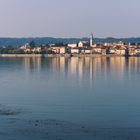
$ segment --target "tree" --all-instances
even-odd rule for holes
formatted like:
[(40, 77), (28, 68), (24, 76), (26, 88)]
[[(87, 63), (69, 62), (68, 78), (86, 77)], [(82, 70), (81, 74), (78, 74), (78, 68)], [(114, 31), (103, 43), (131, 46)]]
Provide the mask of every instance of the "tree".
[(29, 44), (31, 48), (35, 48), (36, 46), (35, 42), (33, 41), (32, 40)]

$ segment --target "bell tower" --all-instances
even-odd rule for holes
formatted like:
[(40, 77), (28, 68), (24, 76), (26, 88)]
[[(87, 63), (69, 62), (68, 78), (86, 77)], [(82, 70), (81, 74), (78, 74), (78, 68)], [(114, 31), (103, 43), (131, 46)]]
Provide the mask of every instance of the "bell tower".
[(91, 32), (90, 39), (90, 48), (92, 46), (94, 42), (93, 41), (93, 34)]

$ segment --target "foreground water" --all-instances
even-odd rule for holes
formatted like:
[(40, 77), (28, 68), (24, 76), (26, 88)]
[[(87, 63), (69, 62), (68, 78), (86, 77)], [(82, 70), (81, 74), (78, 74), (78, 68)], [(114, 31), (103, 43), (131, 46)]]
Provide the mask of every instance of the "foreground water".
[(38, 140), (46, 139), (55, 140), (89, 140), (96, 139), (101, 140), (136, 139), (140, 139), (140, 83), (140, 57), (134, 57), (127, 58), (123, 57), (84, 57), (80, 58), (76, 57), (69, 58), (59, 57), (53, 58), (0, 58), (0, 124), (0, 137), (4, 140), (26, 139), (33, 140), (31, 139)]

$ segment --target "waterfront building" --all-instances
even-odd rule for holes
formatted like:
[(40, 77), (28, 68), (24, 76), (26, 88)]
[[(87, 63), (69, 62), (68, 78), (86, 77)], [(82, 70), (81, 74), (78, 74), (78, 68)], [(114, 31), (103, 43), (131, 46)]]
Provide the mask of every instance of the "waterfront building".
[(81, 40), (78, 44), (79, 49), (80, 48), (83, 48), (84, 46), (84, 44)]
[(60, 47), (60, 54), (65, 54), (66, 52), (66, 47)]
[(128, 51), (130, 56), (136, 55), (135, 49), (137, 48), (134, 47), (129, 47)]
[(19, 48), (22, 50), (30, 49), (32, 47), (28, 44), (30, 43), (27, 43)]
[(24, 53), (32, 53), (32, 50), (29, 48), (25, 49), (24, 48)]
[(82, 49), (81, 52), (83, 54), (91, 54), (92, 52), (92, 50), (90, 49)]
[(71, 54), (79, 54), (80, 52), (79, 48), (75, 48), (71, 49)]
[(89, 42), (87, 41), (81, 41), (78, 43), (78, 47), (81, 48), (89, 48)]
[(60, 53), (60, 47), (54, 46), (52, 47), (51, 48), (52, 52), (58, 54)]
[(135, 56), (140, 55), (140, 47), (129, 47), (128, 51), (130, 56), (134, 56), (137, 55)]
[(116, 53), (116, 49), (114, 48), (110, 48), (109, 53), (111, 54), (115, 54)]
[(106, 48), (102, 48), (101, 50), (101, 54), (104, 55), (108, 54), (107, 53), (107, 49)]
[(97, 48), (93, 48), (92, 51), (93, 53), (97, 54), (101, 54), (102, 52), (102, 51), (101, 47), (95, 47)]
[(67, 46), (71, 48), (73, 48), (77, 47), (77, 43), (72, 43), (74, 44), (68, 44)]
[(85, 49), (85, 54), (90, 54), (91, 53), (91, 49)]
[(126, 48), (125, 48), (120, 47), (116, 48), (115, 54), (118, 55), (126, 55)]
[(38, 48), (33, 48), (31, 51), (34, 53), (41, 53), (42, 52), (42, 48), (40, 47), (36, 47)]
[(138, 46), (135, 50), (136, 55), (140, 55), (140, 48)]

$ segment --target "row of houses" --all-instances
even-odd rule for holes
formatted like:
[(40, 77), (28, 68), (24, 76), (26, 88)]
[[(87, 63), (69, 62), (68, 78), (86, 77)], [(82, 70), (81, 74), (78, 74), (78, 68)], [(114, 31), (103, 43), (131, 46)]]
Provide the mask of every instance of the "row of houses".
[(121, 55), (123, 56), (128, 55), (132, 56), (136, 55), (140, 55), (140, 46), (132, 45), (134, 46), (129, 45), (125, 45), (119, 46), (121, 45), (108, 46), (100, 45), (96, 44), (96, 45), (92, 47), (88, 47), (84, 48), (83, 46), (83, 48), (79, 47), (72, 47), (66, 46), (56, 47), (58, 46), (50, 48), (51, 50), (52, 48), (52, 51), (58, 54), (64, 54), (68, 53), (73, 54), (95, 54), (108, 55), (106, 54), (115, 55)]
[(122, 42), (114, 43), (98, 43), (93, 45), (86, 41), (81, 41), (78, 43), (76, 43), (58, 46), (54, 44), (54, 45), (39, 47), (31, 48), (28, 43), (23, 46), (19, 48), (23, 50), (24, 50), (25, 53), (44, 53), (61, 54), (95, 54), (108, 55), (106, 54), (115, 55), (128, 55), (132, 56), (136, 55), (140, 55), (140, 45), (134, 44), (126, 44)]

